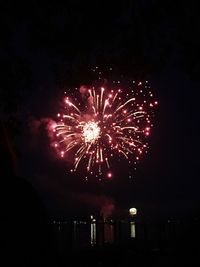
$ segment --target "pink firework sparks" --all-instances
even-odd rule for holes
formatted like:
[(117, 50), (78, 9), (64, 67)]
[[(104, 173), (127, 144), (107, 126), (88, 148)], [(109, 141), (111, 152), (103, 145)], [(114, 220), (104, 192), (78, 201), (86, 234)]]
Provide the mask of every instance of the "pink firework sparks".
[(80, 166), (88, 172), (93, 175), (99, 176), (106, 172), (109, 179), (113, 176), (112, 172), (113, 162), (117, 160), (126, 160), (128, 164), (133, 164), (139, 161), (143, 153), (147, 151), (148, 147), (148, 139), (151, 132), (152, 124), (152, 111), (158, 102), (153, 100), (153, 95), (147, 81), (143, 83), (141, 82), (136, 83), (132, 81), (132, 87), (124, 88), (119, 87), (120, 82), (116, 82), (116, 85), (109, 90), (109, 86), (101, 86), (88, 88), (84, 87), (84, 95), (87, 102), (84, 108), (80, 108), (82, 104), (76, 99), (72, 100), (68, 97), (64, 98), (65, 107), (63, 113), (58, 113), (57, 116), (59, 121), (54, 129), (56, 139), (55, 148), (63, 158), (68, 157), (73, 158), (74, 163), (72, 171), (76, 171)]

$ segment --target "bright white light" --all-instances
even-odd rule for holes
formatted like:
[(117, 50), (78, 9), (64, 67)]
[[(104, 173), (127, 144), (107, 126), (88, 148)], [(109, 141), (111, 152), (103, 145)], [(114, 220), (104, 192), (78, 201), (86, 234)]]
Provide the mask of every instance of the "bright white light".
[(130, 208), (129, 210), (129, 214), (132, 216), (137, 214), (137, 209), (135, 208)]
[(92, 121), (90, 121), (86, 123), (83, 127), (83, 136), (86, 143), (93, 143), (99, 138), (100, 134), (100, 129), (97, 123)]

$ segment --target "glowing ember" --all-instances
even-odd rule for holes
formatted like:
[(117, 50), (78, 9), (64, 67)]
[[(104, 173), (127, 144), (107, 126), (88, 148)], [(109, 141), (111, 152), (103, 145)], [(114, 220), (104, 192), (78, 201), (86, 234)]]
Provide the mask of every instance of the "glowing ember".
[(108, 178), (112, 178), (112, 173), (109, 172), (107, 175)]

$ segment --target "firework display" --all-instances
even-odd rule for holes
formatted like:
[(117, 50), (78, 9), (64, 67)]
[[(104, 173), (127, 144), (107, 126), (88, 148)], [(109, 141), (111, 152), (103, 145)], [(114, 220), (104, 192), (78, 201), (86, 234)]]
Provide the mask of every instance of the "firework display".
[[(99, 177), (103, 176), (108, 178), (112, 178), (114, 165), (117, 161), (125, 161), (130, 166), (136, 164), (144, 153), (148, 151), (148, 141), (152, 126), (152, 119), (154, 107), (158, 104), (154, 99), (148, 81), (141, 82), (130, 80), (123, 83), (123, 80), (105, 80), (100, 77), (97, 83), (91, 84), (91, 86), (84, 86), (74, 89), (73, 93), (68, 94), (65, 91), (63, 112), (57, 114), (58, 121), (53, 130), (55, 134), (56, 141), (54, 145), (56, 149), (62, 158), (72, 159), (73, 163), (71, 171), (75, 171), (79, 168), (86, 171), (87, 175), (95, 175)], [(74, 95), (79, 95), (79, 98)]]

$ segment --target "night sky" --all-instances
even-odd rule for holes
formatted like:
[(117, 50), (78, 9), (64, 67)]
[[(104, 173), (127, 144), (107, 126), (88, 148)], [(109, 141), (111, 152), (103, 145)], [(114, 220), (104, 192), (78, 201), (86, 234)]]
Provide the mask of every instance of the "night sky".
[[(31, 183), (39, 195), (51, 217), (60, 218), (77, 215), (86, 215), (100, 211), (105, 207), (114, 207), (113, 212), (120, 215), (131, 206), (138, 206), (138, 212), (145, 218), (164, 218), (184, 216), (198, 216), (200, 211), (199, 176), (199, 107), (200, 63), (199, 36), (200, 32), (198, 8), (193, 2), (183, 3), (156, 0), (120, 1), (112, 4), (107, 1), (89, 1), (71, 0), (61, 4), (43, 4), (38, 1), (29, 1), (24, 5), (5, 3), (1, 9), (1, 39), (0, 48), (2, 81), (0, 92), (2, 120), (7, 124), (13, 140), (17, 158), (16, 173)], [(119, 72), (135, 79), (148, 79), (160, 105), (155, 114), (155, 124), (150, 140), (151, 148), (147, 156), (142, 159), (131, 181), (123, 175), (123, 169), (113, 181), (100, 182), (96, 180), (85, 183), (79, 171), (76, 175), (66, 174), (67, 167), (66, 163), (58, 159), (51, 146), (46, 127), (47, 121), (56, 118), (63, 92), (67, 86), (74, 86), (86, 82), (88, 70), (94, 66), (111, 66)]]

